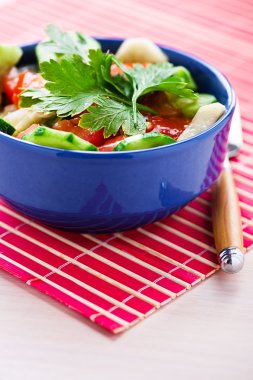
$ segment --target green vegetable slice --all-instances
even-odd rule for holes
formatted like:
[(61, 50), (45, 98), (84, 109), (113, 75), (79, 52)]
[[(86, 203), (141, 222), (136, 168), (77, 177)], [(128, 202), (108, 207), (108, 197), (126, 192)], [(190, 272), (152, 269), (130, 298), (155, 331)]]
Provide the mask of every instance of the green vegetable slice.
[(20, 59), (22, 55), (22, 51), (19, 47), (11, 45), (0, 45), (0, 78), (6, 74), (7, 73), (9, 69), (16, 65)]
[(14, 131), (15, 133), (15, 128), (10, 124), (3, 119), (0, 119), (0, 132), (2, 132), (9, 135), (13, 135)]
[(171, 104), (176, 108), (181, 110), (185, 117), (187, 117), (192, 118), (196, 113), (200, 107), (216, 102), (217, 102), (217, 100), (214, 95), (208, 94), (203, 93), (201, 94), (196, 94), (198, 95), (196, 99), (191, 99), (182, 97), (182, 98), (174, 96), (170, 94), (167, 94)]
[(149, 133), (144, 134), (140, 134), (133, 136), (129, 137), (121, 141), (114, 149), (114, 151), (120, 151), (139, 150), (152, 148), (165, 145), (167, 145), (177, 142), (174, 139), (166, 135), (156, 132), (151, 132)]
[(22, 141), (23, 140), (39, 145), (69, 150), (92, 151), (98, 151), (97, 147), (90, 143), (80, 138), (72, 133), (55, 130), (44, 126), (40, 126), (33, 130), (34, 131), (29, 132), (22, 137)]

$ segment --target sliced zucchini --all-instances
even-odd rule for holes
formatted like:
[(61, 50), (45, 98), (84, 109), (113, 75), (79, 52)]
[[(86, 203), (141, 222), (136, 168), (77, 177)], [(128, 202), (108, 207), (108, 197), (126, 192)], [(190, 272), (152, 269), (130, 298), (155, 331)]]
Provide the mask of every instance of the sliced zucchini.
[(0, 122), (0, 132), (2, 132), (9, 135), (13, 135), (14, 131), (15, 133), (15, 128), (10, 124), (3, 119), (1, 117)]
[(39, 145), (69, 150), (94, 151), (98, 150), (96, 146), (80, 138), (72, 133), (61, 131), (56, 130), (43, 126), (38, 126), (37, 128), (26, 134), (21, 139)]
[(138, 150), (147, 149), (160, 146), (172, 144), (173, 143), (177, 141), (166, 135), (156, 132), (151, 132), (149, 133), (144, 134), (140, 134), (133, 136), (129, 137), (121, 141), (114, 149), (114, 151), (121, 151)]

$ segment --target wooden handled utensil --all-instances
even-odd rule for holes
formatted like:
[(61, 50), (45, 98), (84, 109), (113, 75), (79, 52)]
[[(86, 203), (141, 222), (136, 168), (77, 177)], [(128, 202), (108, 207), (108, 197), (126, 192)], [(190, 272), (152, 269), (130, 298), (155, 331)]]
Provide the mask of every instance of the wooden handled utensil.
[(229, 137), (228, 150), (226, 159), (225, 159), (223, 171), (216, 183), (212, 186), (213, 198), (212, 215), (215, 244), (218, 256), (218, 260), (221, 266), (222, 270), (228, 273), (235, 273), (241, 270), (244, 262), (243, 247), (243, 241), (241, 219), (241, 215), (232, 173), (229, 161), (229, 158), (234, 157), (238, 154), (242, 144), (242, 135), (239, 105), (237, 104), (233, 117)]

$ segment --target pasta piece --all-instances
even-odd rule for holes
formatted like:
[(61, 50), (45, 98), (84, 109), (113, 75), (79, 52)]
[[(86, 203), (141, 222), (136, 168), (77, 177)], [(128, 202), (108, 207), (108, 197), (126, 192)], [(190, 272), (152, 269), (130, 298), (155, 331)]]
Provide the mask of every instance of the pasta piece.
[(158, 46), (148, 39), (144, 38), (129, 38), (124, 41), (119, 48), (116, 55), (119, 59), (125, 63), (155, 63), (164, 62), (168, 61), (168, 58)]
[(179, 137), (177, 141), (181, 141), (192, 137), (206, 130), (212, 126), (224, 113), (226, 108), (225, 107), (225, 106), (218, 102), (210, 104), (200, 107), (199, 109), (192, 120), (192, 121), (189, 125)]

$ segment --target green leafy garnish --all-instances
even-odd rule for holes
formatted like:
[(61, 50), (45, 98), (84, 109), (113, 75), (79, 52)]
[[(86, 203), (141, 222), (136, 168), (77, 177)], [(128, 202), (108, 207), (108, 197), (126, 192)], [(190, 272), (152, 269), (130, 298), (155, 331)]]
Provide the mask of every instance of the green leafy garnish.
[[(177, 67), (168, 62), (150, 64), (145, 67), (140, 64), (134, 64), (132, 68), (127, 68), (112, 54), (103, 52), (99, 49), (89, 51), (84, 63), (84, 54), (85, 50), (82, 45), (73, 43), (72, 37), (53, 26), (49, 26), (48, 31), (50, 41), (44, 44), (52, 48), (57, 57), (40, 63), (41, 76), (46, 80), (45, 88), (39, 89), (29, 89), (23, 92), (20, 97), (20, 107), (32, 107), (38, 111), (47, 112), (55, 111), (58, 117), (74, 116), (87, 111), (81, 116), (80, 126), (95, 131), (104, 128), (104, 136), (116, 135), (121, 126), (126, 135), (131, 135), (144, 133), (146, 128), (146, 121), (140, 110), (156, 113), (151, 109), (137, 102), (145, 94), (155, 91), (164, 91), (186, 99), (196, 100), (196, 95), (193, 90), (193, 81), (188, 71), (180, 66)], [(118, 66), (122, 71), (121, 75), (111, 76), (111, 64)]]
[[(88, 108), (88, 113), (83, 114), (79, 125), (83, 127), (88, 128), (93, 131), (97, 131), (104, 128), (104, 135), (106, 138), (112, 135), (116, 135), (121, 126), (126, 135), (132, 135), (141, 133), (145, 133), (146, 129), (146, 122), (144, 117), (140, 112), (136, 112), (136, 115), (131, 107), (122, 103), (112, 100), (108, 98), (102, 98), (97, 101), (97, 106), (92, 106)], [(137, 118), (136, 123), (134, 119), (135, 115)]]
[[(174, 67), (171, 63), (167, 62), (160, 63), (156, 64), (151, 64), (146, 67), (140, 64), (133, 65), (133, 68), (127, 68), (123, 65), (114, 57), (113, 61), (121, 68), (123, 72), (126, 76), (132, 87), (132, 100), (133, 114), (136, 115), (137, 102), (138, 98), (148, 93), (155, 91), (166, 91), (176, 95), (181, 96), (185, 98), (195, 99), (197, 97), (192, 90), (188, 88), (188, 83), (185, 79), (185, 75), (182, 76), (181, 71), (181, 67)], [(179, 71), (180, 75), (177, 75)]]
[(107, 94), (103, 88), (99, 86), (94, 69), (83, 62), (81, 57), (76, 55), (63, 57), (59, 62), (53, 60), (42, 62), (40, 66), (42, 76), (47, 81), (44, 89), (29, 89), (23, 92), (21, 98), (20, 107), (26, 107), (35, 104), (35, 110), (47, 112), (56, 111), (58, 116), (64, 117), (73, 116), (82, 112), (95, 102), (99, 96), (106, 96)]
[(73, 55), (71, 54), (80, 55), (85, 61), (87, 58), (89, 49), (100, 49), (100, 44), (94, 39), (83, 34), (79, 32), (65, 32), (60, 29), (54, 25), (47, 25), (46, 32), (49, 38), (48, 41), (42, 42), (37, 45), (36, 50), (37, 57), (39, 62), (47, 61), (51, 59), (55, 59), (56, 60), (60, 57), (64, 55)]

